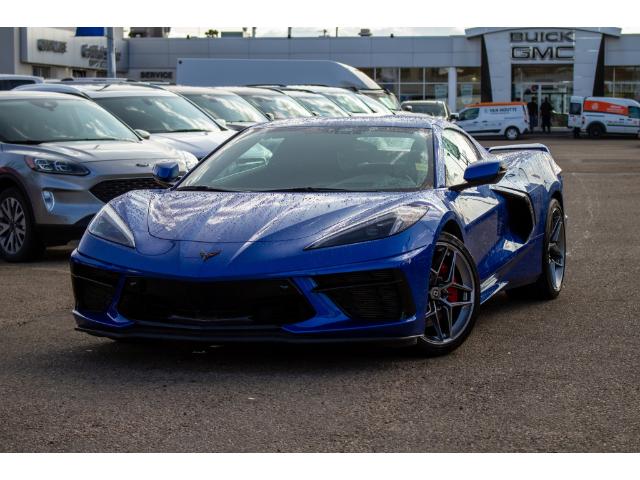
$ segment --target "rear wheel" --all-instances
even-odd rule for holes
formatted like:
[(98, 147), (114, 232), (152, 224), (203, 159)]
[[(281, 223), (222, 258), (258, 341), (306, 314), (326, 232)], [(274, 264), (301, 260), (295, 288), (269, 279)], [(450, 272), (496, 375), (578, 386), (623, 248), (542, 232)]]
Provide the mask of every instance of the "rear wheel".
[(418, 338), (417, 347), (421, 353), (430, 356), (442, 355), (452, 351), (462, 344), (473, 328), (477, 311), (480, 301), (480, 294), (478, 274), (473, 259), (462, 242), (450, 234), (444, 233), (436, 243), (429, 279), (429, 288), (427, 301), (428, 305), (425, 317), (425, 333)]
[(566, 241), (564, 217), (563, 209), (557, 199), (552, 199), (549, 205), (547, 215), (543, 247), (541, 275), (535, 283), (506, 291), (509, 296), (517, 299), (530, 298), (549, 300), (556, 298), (561, 291), (564, 279), (566, 264)]
[(515, 127), (511, 126), (506, 129), (504, 135), (506, 139), (511, 141), (519, 139), (520, 133), (517, 127)]
[(591, 125), (588, 128), (588, 134), (590, 138), (601, 138), (606, 132), (604, 126), (600, 124), (596, 123)]
[(21, 262), (30, 260), (40, 257), (44, 251), (44, 245), (38, 237), (32, 217), (29, 205), (20, 191), (15, 188), (9, 188), (0, 193), (0, 256), (10, 262)]

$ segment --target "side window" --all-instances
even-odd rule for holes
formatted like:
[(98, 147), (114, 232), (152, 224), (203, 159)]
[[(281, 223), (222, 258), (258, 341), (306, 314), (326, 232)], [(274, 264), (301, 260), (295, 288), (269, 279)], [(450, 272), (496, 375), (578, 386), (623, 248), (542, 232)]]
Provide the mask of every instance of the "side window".
[(459, 117), (459, 121), (463, 121), (474, 120), (478, 118), (479, 114), (479, 108), (469, 108), (471, 109), (464, 110), (460, 113)]
[(640, 119), (640, 107), (633, 106), (629, 106), (631, 107), (628, 107), (629, 113), (629, 117), (637, 119)]
[(445, 152), (445, 159), (444, 157), (445, 169), (446, 185), (449, 186), (458, 184), (464, 182), (464, 171), (466, 167), (466, 162), (462, 157), (460, 150), (457, 145), (453, 142), (448, 134), (451, 131), (447, 130), (442, 134), (442, 140)]

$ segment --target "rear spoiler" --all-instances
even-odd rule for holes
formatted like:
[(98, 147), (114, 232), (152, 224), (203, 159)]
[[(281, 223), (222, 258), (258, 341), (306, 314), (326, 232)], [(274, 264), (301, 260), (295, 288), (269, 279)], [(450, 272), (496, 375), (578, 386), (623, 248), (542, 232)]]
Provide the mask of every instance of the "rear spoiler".
[(517, 151), (540, 151), (550, 153), (549, 148), (545, 145), (538, 143), (534, 143), (530, 144), (521, 144), (515, 145), (497, 146), (491, 147), (487, 150), (492, 153), (503, 153)]

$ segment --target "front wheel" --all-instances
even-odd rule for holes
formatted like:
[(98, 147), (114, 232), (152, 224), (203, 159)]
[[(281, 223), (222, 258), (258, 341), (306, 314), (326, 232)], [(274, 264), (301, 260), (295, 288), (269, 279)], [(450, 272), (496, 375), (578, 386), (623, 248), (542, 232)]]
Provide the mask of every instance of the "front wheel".
[(511, 141), (519, 139), (520, 133), (518, 129), (518, 128), (512, 126), (507, 128), (504, 135), (506, 139)]
[(417, 347), (422, 354), (432, 356), (447, 354), (462, 344), (473, 328), (480, 299), (479, 279), (474, 261), (462, 242), (450, 234), (443, 233), (436, 243), (429, 278), (429, 290), (427, 294), (427, 310), (425, 316), (425, 330), (423, 335), (418, 338)]
[(44, 245), (38, 237), (32, 217), (29, 205), (20, 191), (15, 188), (9, 188), (0, 193), (0, 257), (10, 262), (21, 262), (38, 258), (44, 251)]

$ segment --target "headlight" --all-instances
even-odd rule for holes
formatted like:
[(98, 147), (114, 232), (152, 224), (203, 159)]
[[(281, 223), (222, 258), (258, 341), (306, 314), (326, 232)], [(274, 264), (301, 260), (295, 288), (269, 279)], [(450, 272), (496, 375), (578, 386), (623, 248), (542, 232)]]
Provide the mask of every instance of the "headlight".
[(135, 248), (135, 241), (132, 232), (122, 219), (110, 205), (105, 205), (98, 213), (91, 222), (88, 227), (88, 231), (95, 236), (103, 239), (109, 241), (129, 247)]
[(385, 212), (367, 220), (348, 227), (340, 226), (335, 230), (306, 248), (310, 249), (328, 247), (362, 242), (384, 238), (397, 234), (407, 229), (413, 225), (425, 215), (428, 210), (428, 205), (406, 205), (397, 207), (392, 210)]
[(81, 165), (69, 160), (57, 159), (51, 159), (27, 156), (24, 158), (25, 162), (32, 170), (44, 173), (83, 176), (90, 173), (88, 169), (82, 165)]

